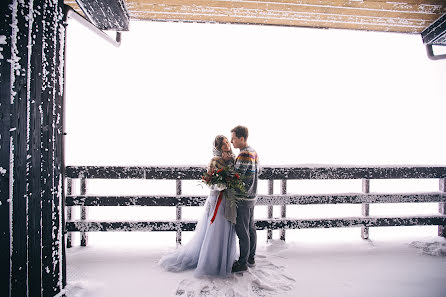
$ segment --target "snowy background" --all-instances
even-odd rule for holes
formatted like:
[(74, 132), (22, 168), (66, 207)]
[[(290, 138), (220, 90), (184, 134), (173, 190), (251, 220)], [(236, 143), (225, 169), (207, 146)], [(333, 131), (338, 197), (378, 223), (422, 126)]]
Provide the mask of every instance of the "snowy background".
[(121, 48), (115, 48), (72, 20), (68, 28), (67, 69), (67, 165), (84, 165), (206, 164), (211, 156), (211, 143), (217, 133), (228, 134), (237, 123), (250, 127), (250, 143), (257, 149), (263, 165), (319, 163), (340, 164), (446, 164), (446, 135), (441, 127), (445, 127), (446, 61), (432, 61), (428, 59), (420, 35), (264, 26), (147, 22), (131, 22), (130, 32), (123, 32)]
[[(444, 132), (446, 103), (446, 61), (429, 61), (419, 35), (263, 26), (146, 22), (132, 22), (130, 32), (123, 32), (121, 47), (115, 48), (72, 20), (68, 25), (66, 128), (66, 165), (205, 165), (211, 157), (212, 141), (216, 134), (230, 135), (230, 130), (240, 123), (250, 128), (249, 143), (257, 150), (263, 165), (341, 164), (368, 165), (446, 165), (446, 136)], [(194, 280), (189, 272), (174, 274), (161, 271), (156, 263), (160, 256), (175, 247), (175, 234), (171, 232), (90, 233), (88, 248), (79, 248), (76, 235), (73, 248), (68, 250), (68, 296), (271, 296), (444, 296), (446, 291), (445, 240), (436, 237), (437, 227), (372, 228), (369, 241), (360, 240), (360, 228), (288, 230), (286, 244), (275, 241), (266, 244), (266, 231), (259, 231), (259, 265), (241, 278), (226, 280)], [(106, 195), (175, 194), (175, 181), (111, 181), (98, 180), (89, 182), (88, 193)], [(175, 208), (130, 207), (126, 208), (102, 207), (89, 209), (89, 219), (112, 220), (175, 219)], [(289, 181), (288, 193), (340, 193), (361, 191), (361, 180), (337, 181)], [(332, 217), (361, 215), (360, 205), (340, 205), (330, 206), (308, 205), (287, 207), (287, 217)], [(438, 180), (371, 180), (370, 192), (422, 192), (438, 190)], [(432, 214), (439, 212), (437, 203), (370, 205), (370, 215)], [(197, 181), (183, 182), (183, 194), (207, 194)], [(199, 207), (183, 208), (183, 219), (196, 219), (201, 211)], [(258, 206), (255, 218), (266, 218), (266, 207)], [(259, 192), (267, 193), (267, 182), (261, 182)], [(187, 243), (192, 232), (183, 232), (183, 243)], [(280, 192), (280, 183), (275, 183), (275, 194)], [(273, 216), (280, 216), (279, 208), (275, 208)]]

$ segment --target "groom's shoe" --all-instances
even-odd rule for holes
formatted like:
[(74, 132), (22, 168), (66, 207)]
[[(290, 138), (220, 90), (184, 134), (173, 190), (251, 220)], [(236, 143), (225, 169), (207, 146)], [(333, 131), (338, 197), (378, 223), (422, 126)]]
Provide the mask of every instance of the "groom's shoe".
[(249, 258), (247, 262), (248, 267), (254, 267), (256, 263), (255, 264), (255, 259), (253, 258)]
[(248, 270), (248, 266), (246, 264), (242, 265), (238, 263), (240, 262), (235, 262), (232, 267), (232, 271), (230, 272), (234, 273), (238, 273), (243, 272)]

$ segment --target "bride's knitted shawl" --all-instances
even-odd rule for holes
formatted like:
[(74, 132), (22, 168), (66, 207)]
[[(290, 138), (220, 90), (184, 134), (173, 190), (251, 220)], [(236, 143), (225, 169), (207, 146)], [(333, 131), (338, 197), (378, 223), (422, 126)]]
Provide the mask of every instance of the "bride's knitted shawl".
[[(233, 152), (231, 150), (231, 154), (232, 158), (230, 160), (226, 161), (222, 158), (222, 152), (216, 148), (215, 149), (214, 147), (213, 152), (214, 157), (210, 160), (209, 168), (215, 168), (219, 169), (227, 166), (232, 167), (234, 166), (235, 160), (235, 156)], [(237, 223), (236, 222), (237, 212), (236, 207), (226, 196), (225, 203), (223, 206), (224, 211), (224, 215), (227, 220), (233, 224)], [(224, 195), (228, 195), (228, 191), (225, 191)]]
[(227, 161), (225, 161), (222, 157), (222, 151), (218, 150), (217, 148), (213, 148), (213, 156), (214, 156), (211, 160), (209, 166), (211, 168), (215, 168), (219, 169), (227, 166), (232, 167), (234, 164), (235, 160), (235, 156), (233, 152), (231, 150), (231, 156), (232, 158)]

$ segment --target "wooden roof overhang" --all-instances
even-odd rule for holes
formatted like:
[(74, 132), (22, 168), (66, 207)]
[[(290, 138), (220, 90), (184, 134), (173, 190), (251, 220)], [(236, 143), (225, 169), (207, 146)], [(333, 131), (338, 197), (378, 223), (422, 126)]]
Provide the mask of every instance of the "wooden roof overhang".
[[(328, 28), (408, 33), (420, 33), (446, 13), (446, 0), (307, 0), (75, 0), (65, 0), (65, 2), (80, 13), (85, 7), (81, 10), (76, 2), (107, 7), (112, 3), (120, 4), (127, 12), (130, 20), (169, 21), (219, 23), (251, 24), (274, 25), (319, 28)], [(116, 26), (111, 28), (100, 28), (104, 29), (125, 31), (129, 28)], [(104, 13), (111, 13), (112, 9), (100, 9)]]

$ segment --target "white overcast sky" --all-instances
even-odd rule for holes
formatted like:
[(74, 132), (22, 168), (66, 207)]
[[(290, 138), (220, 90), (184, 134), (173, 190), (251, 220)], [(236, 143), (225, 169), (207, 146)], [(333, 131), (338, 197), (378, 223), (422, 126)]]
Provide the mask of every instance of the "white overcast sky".
[(248, 25), (149, 22), (131, 22), (130, 32), (123, 32), (121, 48), (115, 48), (74, 21), (69, 21), (67, 44), (66, 165), (173, 165), (206, 164), (210, 158), (212, 141), (216, 134), (230, 135), (230, 130), (240, 123), (250, 128), (249, 143), (258, 151), (262, 165), (297, 164), (415, 164), (446, 165), (446, 60), (432, 61), (428, 59), (420, 35)]

